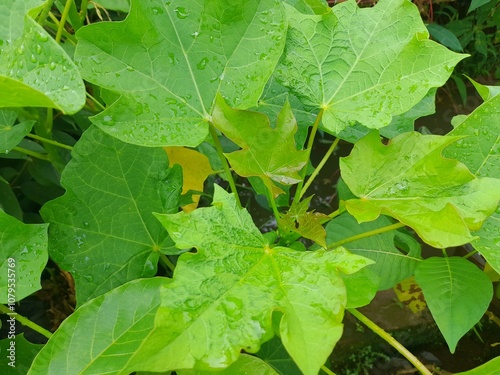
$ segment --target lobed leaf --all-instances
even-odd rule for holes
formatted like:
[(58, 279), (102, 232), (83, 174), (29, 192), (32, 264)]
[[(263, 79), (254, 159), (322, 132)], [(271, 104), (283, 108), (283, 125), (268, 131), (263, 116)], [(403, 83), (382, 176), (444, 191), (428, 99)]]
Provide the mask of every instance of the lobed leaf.
[(42, 5), (44, 1), (36, 0), (4, 0), (0, 5), (0, 46), (0, 107), (48, 107), (58, 109), (67, 114), (74, 114), (85, 105), (85, 88), (79, 72), (72, 60), (58, 43), (32, 18), (38, 12), (29, 10)]
[(104, 131), (127, 142), (150, 146), (197, 146), (208, 136), (208, 126), (216, 93), (220, 92), (233, 107), (244, 108), (255, 106), (266, 83), (273, 71), (285, 43), (286, 21), (282, 5), (274, 0), (243, 2), (220, 2), (197, 0), (186, 2), (181, 0), (165, 1), (155, 0), (147, 2), (132, 1), (129, 14), (124, 22), (103, 22), (81, 28), (77, 34), (78, 42), (75, 57), (85, 79), (121, 95), (107, 110), (91, 119)]
[(256, 176), (260, 177), (271, 192), (276, 196), (285, 192), (272, 181), (288, 185), (299, 183), (301, 179), (298, 173), (307, 163), (308, 153), (304, 150), (297, 150), (294, 136), (297, 130), (297, 124), (289, 103), (286, 102), (277, 119), (276, 127), (272, 129), (266, 115), (261, 113), (230, 108), (224, 101), (222, 97), (218, 95), (212, 117), (215, 126), (242, 149), (225, 155), (233, 168), (238, 174), (245, 177)]
[(278, 77), (281, 83), (289, 88), (308, 106), (323, 110), (323, 127), (328, 133), (336, 134), (357, 122), (371, 129), (381, 128), (389, 124), (393, 116), (406, 112), (420, 101), (431, 88), (443, 85), (449, 77), (454, 66), (466, 56), (454, 53), (428, 39), (428, 32), (415, 5), (405, 0), (381, 0), (374, 7), (359, 9), (354, 1), (347, 1), (333, 7), (331, 12), (321, 15), (303, 15), (290, 6), (286, 7), (289, 20), (289, 29), (284, 54), (277, 68)]
[[(40, 282), (41, 274), (48, 260), (47, 241), (47, 230), (48, 224), (25, 224), (6, 214), (4, 211), (0, 210), (0, 242), (2, 245), (0, 248), (0, 257), (2, 260), (0, 266), (0, 303), (13, 303), (8, 297), (13, 296), (17, 302), (38, 290), (41, 289)], [(14, 292), (9, 291), (14, 288)]]
[(359, 199), (348, 199), (345, 203), (347, 210), (360, 222), (373, 221), (381, 214), (386, 214), (413, 228), (423, 240), (435, 247), (450, 247), (470, 242), (474, 237), (470, 234), (470, 230), (478, 230), (486, 218), (496, 209), (500, 194), (500, 181), (492, 178), (475, 178), (464, 165), (455, 160), (442, 158), (441, 154), (444, 148), (459, 137), (424, 135), (417, 133), (405, 133), (392, 139), (386, 147), (381, 143), (377, 132), (373, 132), (356, 143), (349, 157), (341, 158), (340, 165), (342, 177), (352, 192)]
[[(249, 213), (237, 207), (234, 197), (216, 186), (213, 207), (194, 210), (191, 214), (156, 215), (167, 229), (179, 248), (195, 247), (198, 252), (181, 254), (174, 275), (174, 281), (162, 289), (161, 325), (168, 333), (164, 338), (167, 346), (158, 353), (158, 358), (168, 359), (167, 369), (190, 368), (204, 369), (225, 367), (237, 359), (241, 348), (250, 353), (258, 351), (260, 344), (272, 337), (271, 312), (276, 309), (284, 313), (280, 323), (280, 335), (284, 345), (291, 356), (305, 374), (316, 374), (340, 337), (342, 330), (342, 320), (345, 303), (345, 290), (338, 272), (353, 273), (371, 262), (364, 258), (345, 252), (342, 248), (332, 251), (301, 252), (282, 247), (271, 247), (253, 223)], [(186, 355), (179, 356), (180, 351)]]
[(459, 339), (473, 327), (480, 319), (488, 307), (493, 295), (492, 283), (486, 275), (472, 263), (465, 259), (458, 257), (446, 257), (442, 258), (432, 257), (421, 262), (415, 271), (415, 280), (421, 287), (430, 310), (452, 353), (454, 353)]
[(45, 204), (41, 211), (42, 216), (50, 225), (49, 237), (50, 255), (62, 268), (69, 271), (75, 279), (77, 298), (79, 304), (108, 291), (128, 281), (141, 277), (155, 276), (159, 253), (176, 253), (165, 231), (153, 216), (152, 212), (176, 212), (182, 182), (180, 177), (169, 173), (167, 156), (163, 150), (142, 147), (126, 144), (104, 133), (95, 126), (87, 130), (73, 149), (72, 159), (63, 172), (61, 183), (66, 189), (65, 195)]

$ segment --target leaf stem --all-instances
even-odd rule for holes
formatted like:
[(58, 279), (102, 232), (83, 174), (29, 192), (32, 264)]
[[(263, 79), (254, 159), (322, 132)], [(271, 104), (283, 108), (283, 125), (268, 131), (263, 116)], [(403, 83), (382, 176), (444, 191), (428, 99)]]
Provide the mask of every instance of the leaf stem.
[(20, 323), (25, 326), (28, 327), (44, 336), (49, 339), (52, 335), (52, 333), (44, 328), (35, 323), (27, 318), (17, 313), (11, 311), (9, 308), (2, 304), (0, 304), (0, 312), (6, 314), (15, 319)]
[(223, 153), (222, 147), (220, 142), (218, 136), (216, 129), (210, 121), (209, 125), (209, 129), (214, 142), (217, 153), (220, 159), (227, 178), (232, 192), (233, 192), (238, 205), (241, 209), (241, 204), (236, 187), (234, 179), (233, 179), (229, 165)]
[[(312, 127), (311, 133), (310, 133), (306, 149), (308, 157), (307, 160), (310, 160), (310, 157), (315, 136), (323, 115), (325, 109), (321, 109), (316, 118), (314, 123)], [(304, 184), (305, 177), (307, 172), (307, 165), (301, 170), (301, 180), (297, 186), (293, 202), (296, 204), (298, 204), (302, 195), (302, 191)]]
[(399, 222), (394, 224), (359, 234), (352, 236), (328, 245), (327, 249), (334, 249), (344, 244), (358, 240), (394, 230), (405, 226), (405, 224)]
[(425, 366), (422, 362), (421, 362), (399, 342), (395, 339), (388, 333), (379, 326), (357, 310), (355, 309), (348, 309), (349, 312), (355, 317), (369, 328), (376, 334), (387, 342), (416, 367), (422, 374), (427, 375), (433, 375)]
[(38, 22), (42, 27), (44, 26), (49, 13), (55, 0), (48, 0), (45, 4), (42, 11), (39, 16), (38, 18)]
[(467, 259), (472, 256), (478, 253), (478, 250), (475, 249), (469, 252), (465, 255), (462, 257), (465, 259)]
[(17, 146), (12, 149), (12, 150), (20, 152), (25, 154), (39, 159), (48, 161), (50, 160), (48, 156), (49, 155), (44, 154), (20, 147)]
[(268, 198), (270, 202), (270, 205), (272, 209), (274, 215), (276, 219), (276, 223), (278, 224), (279, 227), (280, 218), (280, 214), (277, 208), (276, 202), (273, 197), (271, 192), (270, 189), (267, 189), (268, 194)]
[(305, 193), (319, 173), (326, 163), (338, 144), (340, 140), (340, 138), (336, 138), (314, 171), (303, 186), (303, 187), (300, 193), (299, 199), (301, 199)]
[(106, 108), (95, 98), (90, 94), (87, 92), (86, 91), (86, 96), (94, 102), (101, 110), (105, 110)]
[(336, 374), (325, 366), (323, 366), (325, 365), (321, 366), (321, 370), (323, 370), (326, 374), (330, 375), (334, 375)]
[(83, 0), (81, 1), (80, 12), (80, 16), (82, 24), (84, 24), (87, 12), (88, 2), (88, 0)]
[(46, 143), (54, 145), (65, 149), (72, 150), (73, 148), (74, 147), (64, 144), (60, 143), (56, 141), (52, 140), (36, 135), (36, 134), (29, 133), (25, 136), (31, 137), (30, 138), (38, 140), (44, 143)]
[(73, 0), (67, 0), (64, 8), (63, 11), (55, 39), (56, 42), (59, 43), (61, 39), (62, 34), (70, 9), (72, 1)]
[(175, 266), (165, 254), (161, 254), (160, 252), (160, 257), (161, 259), (169, 269), (173, 272), (175, 270)]

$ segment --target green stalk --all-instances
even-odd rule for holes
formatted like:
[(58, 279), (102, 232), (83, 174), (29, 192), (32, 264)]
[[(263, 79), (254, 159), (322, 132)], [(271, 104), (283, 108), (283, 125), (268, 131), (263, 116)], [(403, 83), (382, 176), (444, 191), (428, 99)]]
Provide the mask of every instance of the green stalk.
[[(315, 136), (323, 115), (325, 109), (321, 109), (317, 116), (315, 121), (313, 125), (311, 133), (309, 137), (306, 149), (308, 157), (307, 160), (310, 160), (310, 157)], [(293, 203), (298, 204), (302, 195), (302, 191), (304, 184), (305, 177), (307, 172), (307, 165), (301, 170), (301, 180), (297, 186), (294, 198)]]
[(319, 173), (326, 163), (338, 144), (340, 140), (340, 138), (336, 138), (316, 168), (307, 181), (304, 185), (300, 193), (299, 199), (301, 199), (305, 193)]
[(433, 375), (425, 366), (422, 362), (421, 362), (399, 342), (375, 323), (369, 319), (357, 310), (355, 309), (348, 309), (349, 312), (369, 328), (376, 334), (387, 342), (409, 361), (424, 375)]
[(86, 15), (87, 14), (88, 0), (82, 0), (81, 3), (80, 12), (80, 16), (82, 24), (84, 24)]
[(46, 21), (48, 15), (53, 4), (55, 0), (48, 0), (45, 4), (38, 18), (38, 23), (43, 27)]
[(39, 159), (48, 161), (50, 160), (47, 154), (43, 154), (31, 150), (16, 146), (11, 150), (14, 150), (25, 154)]
[(65, 149), (72, 150), (73, 148), (74, 147), (64, 144), (60, 143), (56, 141), (52, 140), (36, 135), (36, 134), (29, 133), (25, 136), (31, 137), (30, 138), (38, 140), (44, 143), (46, 143), (60, 147)]
[(86, 91), (86, 96), (92, 100), (101, 110), (105, 110), (106, 108), (95, 98), (87, 92)]
[[(62, 36), (66, 37), (66, 42), (68, 42), (68, 41), (75, 46), (76, 46), (77, 42), (75, 36), (71, 34), (64, 29), (63, 28), (62, 35)], [(60, 24), (58, 21), (57, 24), (52, 22), (46, 21), (45, 24), (45, 26), (49, 27), (56, 32), (57, 32), (58, 29)], [(48, 15), (50, 16), (53, 14), (51, 13)]]
[(241, 209), (241, 204), (236, 187), (229, 165), (223, 153), (222, 147), (220, 142), (218, 136), (215, 126), (211, 123), (209, 123), (209, 129), (213, 139), (217, 153), (222, 163), (224, 171), (226, 175), (232, 192), (233, 192), (238, 205)]
[(58, 44), (60, 42), (63, 30), (66, 23), (66, 20), (68, 16), (71, 6), (72, 0), (67, 0), (62, 14), (55, 40)]
[(272, 195), (272, 193), (268, 188), (268, 198), (270, 202), (271, 207), (273, 211), (273, 213), (276, 219), (276, 223), (278, 224), (279, 227), (280, 214), (277, 208), (276, 202), (275, 201)]
[(166, 255), (162, 254), (160, 254), (160, 258), (167, 267), (173, 272), (175, 270), (175, 266)]
[(20, 323), (25, 326), (28, 327), (44, 336), (49, 339), (52, 335), (52, 333), (44, 328), (35, 323), (27, 318), (19, 314), (12, 311), (6, 306), (2, 304), (0, 304), (0, 312), (4, 313), (15, 319)]
[(360, 239), (370, 237), (379, 234), (391, 231), (406, 226), (402, 223), (396, 223), (391, 225), (376, 229), (352, 236), (328, 245), (328, 249), (334, 249), (346, 243), (352, 242)]
[(323, 370), (326, 374), (330, 375), (334, 375), (336, 374), (325, 366), (323, 366), (325, 365), (321, 366), (321, 370)]

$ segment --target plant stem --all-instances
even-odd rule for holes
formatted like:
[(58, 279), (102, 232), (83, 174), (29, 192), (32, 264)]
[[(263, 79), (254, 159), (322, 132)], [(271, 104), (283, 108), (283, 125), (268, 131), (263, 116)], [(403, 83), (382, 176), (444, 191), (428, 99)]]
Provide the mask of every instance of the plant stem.
[(59, 43), (61, 39), (62, 33), (70, 10), (71, 4), (73, 0), (67, 0), (64, 8), (63, 11), (55, 39), (56, 42)]
[(321, 370), (323, 370), (326, 374), (330, 375), (334, 375), (336, 374), (325, 366), (323, 366), (325, 365), (321, 366)]
[(474, 250), (469, 252), (465, 255), (462, 257), (465, 259), (467, 259), (472, 256), (478, 253), (478, 251), (474, 249)]
[(49, 155), (44, 154), (20, 147), (17, 146), (12, 149), (12, 150), (20, 152), (25, 154), (39, 159), (48, 161), (50, 160), (48, 156)]
[(35, 323), (27, 318), (17, 313), (11, 311), (9, 308), (2, 304), (0, 304), (0, 312), (4, 313), (16, 319), (20, 323), (25, 326), (30, 328), (35, 331), (48, 338), (49, 340), (52, 335), (52, 333), (44, 328)]
[(336, 138), (318, 165), (305, 184), (304, 184), (302, 189), (300, 193), (299, 199), (301, 199), (305, 193), (319, 173), (326, 163), (329, 158), (332, 154), (338, 144), (340, 140), (340, 138)]
[(369, 319), (357, 310), (355, 309), (348, 309), (349, 312), (369, 328), (376, 334), (386, 341), (392, 346), (402, 355), (412, 363), (422, 374), (427, 375), (433, 375), (425, 366), (422, 362), (421, 362), (399, 342), (375, 323)]
[(38, 18), (38, 23), (43, 27), (46, 21), (48, 15), (53, 4), (55, 0), (48, 0), (45, 4), (43, 9)]
[(87, 12), (88, 2), (88, 0), (83, 0), (81, 1), (80, 12), (80, 16), (82, 24), (84, 24)]
[(272, 195), (272, 193), (268, 188), (268, 198), (275, 217), (276, 219), (276, 223), (279, 225), (280, 214), (277, 208), (276, 202), (275, 201)]
[(209, 129), (213, 139), (217, 153), (220, 159), (227, 178), (232, 192), (233, 192), (238, 205), (241, 209), (241, 204), (236, 187), (235, 183), (230, 170), (229, 165), (223, 153), (222, 147), (220, 142), (218, 136), (215, 126), (211, 123), (209, 123)]
[(328, 249), (334, 249), (346, 243), (352, 242), (360, 239), (373, 236), (379, 234), (394, 230), (406, 226), (402, 223), (396, 223), (391, 225), (376, 229), (352, 236), (328, 245)]
[[(317, 116), (312, 128), (311, 133), (309, 137), (306, 150), (308, 156), (307, 160), (310, 160), (310, 157), (315, 136), (323, 115), (325, 109), (321, 109)], [(301, 180), (297, 186), (294, 198), (293, 203), (298, 204), (302, 195), (302, 191), (304, 184), (305, 177), (307, 172), (307, 165), (301, 170)]]
[(51, 144), (65, 149), (72, 150), (73, 148), (74, 147), (64, 144), (60, 143), (56, 141), (41, 137), (35, 134), (29, 133), (28, 132), (27, 136), (33, 139), (35, 139), (41, 141), (41, 142)]
[(101, 110), (105, 110), (106, 108), (95, 98), (87, 92), (86, 91), (86, 96), (92, 100)]
[(160, 254), (160, 257), (161, 259), (169, 269), (173, 272), (175, 270), (175, 266), (166, 255), (162, 254)]

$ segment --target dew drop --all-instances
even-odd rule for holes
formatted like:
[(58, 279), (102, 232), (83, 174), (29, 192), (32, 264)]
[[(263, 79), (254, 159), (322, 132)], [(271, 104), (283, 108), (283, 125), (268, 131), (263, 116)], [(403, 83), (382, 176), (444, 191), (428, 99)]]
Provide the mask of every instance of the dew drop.
[(174, 11), (179, 19), (184, 19), (188, 17), (188, 15), (189, 15), (184, 7), (176, 7)]
[(209, 60), (206, 57), (204, 58), (198, 62), (197, 67), (200, 70), (206, 69), (205, 68)]
[(38, 32), (37, 35), (38, 40), (42, 41), (40, 42), (44, 42), (48, 41), (48, 35), (44, 32)]
[(54, 62), (50, 62), (49, 67), (50, 70), (55, 70), (56, 66), (56, 63)]
[(128, 64), (126, 68), (128, 72), (129, 71), (134, 71), (134, 68), (132, 66), (128, 66)]
[(35, 48), (36, 49), (36, 53), (39, 55), (41, 54), (43, 50), (41, 46), (42, 45), (37, 44)]
[(33, 54), (31, 54), (30, 59), (30, 60), (32, 63), (36, 63), (37, 61), (37, 59), (35, 55)]
[(85, 275), (83, 276), (88, 282), (92, 282), (94, 278), (93, 275)]

